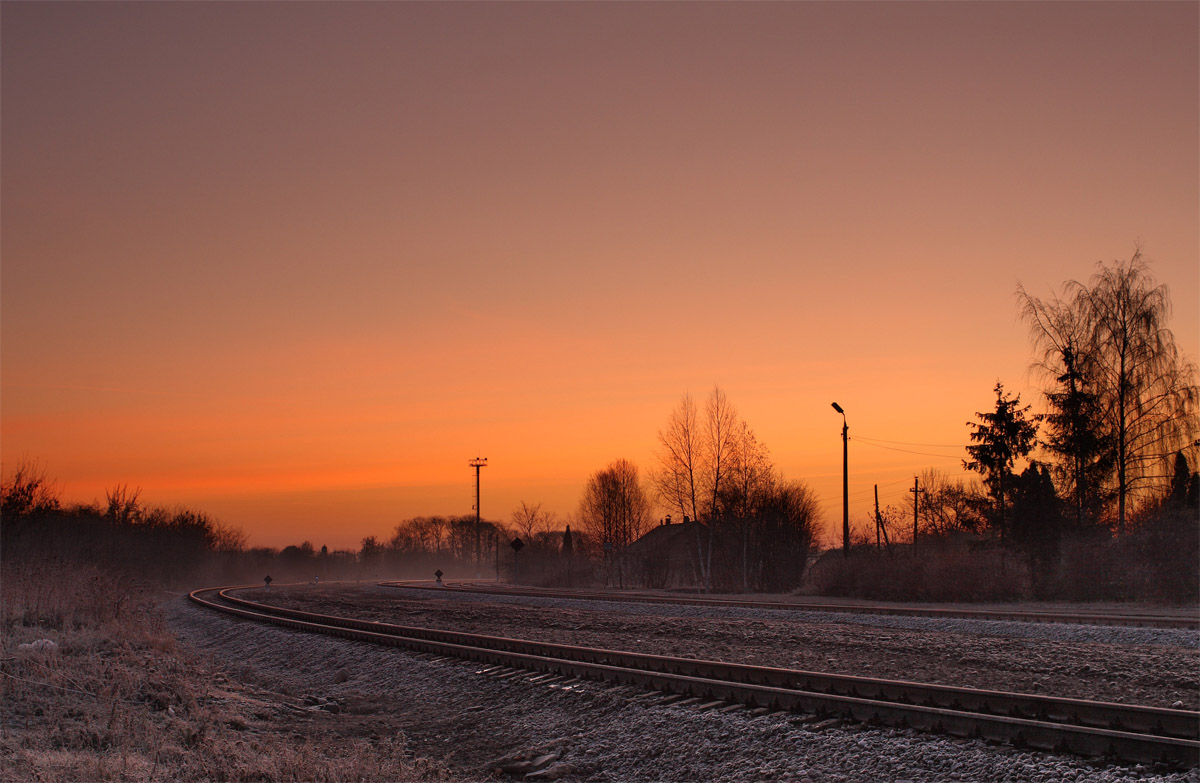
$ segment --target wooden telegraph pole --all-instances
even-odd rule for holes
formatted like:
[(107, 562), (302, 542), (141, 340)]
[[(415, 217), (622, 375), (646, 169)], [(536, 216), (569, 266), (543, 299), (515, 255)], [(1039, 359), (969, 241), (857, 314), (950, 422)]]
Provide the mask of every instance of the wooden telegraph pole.
[(910, 490), (913, 494), (914, 500), (913, 546), (914, 554), (917, 546), (918, 526), (919, 489), (919, 482), (917, 477), (914, 477), (914, 487)]
[(880, 534), (881, 530), (881, 524), (879, 508), (878, 493), (878, 485), (874, 484), (874, 491), (875, 517), (877, 539), (877, 550), (881, 548)]

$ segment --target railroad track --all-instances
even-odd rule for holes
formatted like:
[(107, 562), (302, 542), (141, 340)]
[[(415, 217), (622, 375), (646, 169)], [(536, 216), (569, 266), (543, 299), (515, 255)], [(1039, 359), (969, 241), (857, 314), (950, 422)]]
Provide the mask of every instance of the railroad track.
[(469, 583), (438, 586), (416, 582), (380, 582), (383, 586), (442, 591), (450, 590), (486, 594), (564, 599), (707, 606), (818, 612), (914, 616), (954, 619), (964, 619), (1166, 628), (1200, 629), (1200, 615), (1193, 617), (1165, 614), (1110, 614), (1095, 612), (1017, 611), (994, 609), (960, 609), (883, 605), (832, 604), (779, 601), (760, 601), (682, 596), (667, 596), (630, 593), (590, 591), (558, 591), (533, 589), (484, 587)]
[(229, 595), (234, 588), (212, 588), (190, 592), (189, 598), (200, 605), (250, 620), (506, 667), (647, 688), (700, 700), (706, 706), (737, 704), (756, 709), (795, 712), (872, 724), (912, 728), (1048, 751), (1142, 763), (1161, 762), (1186, 769), (1200, 766), (1200, 712), (981, 690), (617, 651), (379, 623), (271, 606)]

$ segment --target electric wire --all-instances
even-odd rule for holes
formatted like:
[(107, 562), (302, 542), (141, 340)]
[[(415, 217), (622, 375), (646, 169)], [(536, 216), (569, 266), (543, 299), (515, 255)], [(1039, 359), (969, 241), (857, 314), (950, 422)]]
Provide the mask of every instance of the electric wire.
[(860, 438), (859, 440), (865, 445), (888, 450), (905, 453), (918, 455), (937, 458), (945, 460), (961, 461), (961, 457), (954, 456), (943, 454), (939, 454), (915, 451), (905, 449), (901, 449), (870, 442)]
[[(911, 480), (907, 477), (905, 478), (877, 484), (878, 488), (885, 489), (900, 484), (906, 484)], [(875, 485), (873, 482), (871, 489), (857, 490), (849, 494), (850, 498), (873, 494)]]
[(936, 447), (955, 448), (959, 449), (963, 448), (963, 444), (936, 444), (895, 441), (870, 437), (869, 436), (855, 435), (857, 439), (870, 441), (878, 443), (928, 447)]

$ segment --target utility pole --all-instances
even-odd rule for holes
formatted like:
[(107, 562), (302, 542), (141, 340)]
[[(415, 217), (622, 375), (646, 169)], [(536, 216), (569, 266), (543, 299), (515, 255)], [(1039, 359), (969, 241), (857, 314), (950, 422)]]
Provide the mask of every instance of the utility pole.
[(913, 494), (914, 500), (913, 546), (914, 555), (917, 547), (918, 523), (919, 491), (919, 482), (917, 477), (914, 477), (914, 487), (910, 490)]
[(843, 447), (843, 547), (844, 557), (848, 557), (850, 551), (848, 513), (848, 426), (844, 420), (842, 431)]
[(469, 465), (475, 468), (476, 478), (476, 501), (475, 505), (476, 515), (475, 538), (475, 557), (477, 569), (476, 578), (481, 578), (481, 525), (480, 502), (480, 468), (487, 466), (487, 458), (481, 458), (477, 457), (470, 461)]
[(880, 535), (881, 525), (878, 496), (878, 485), (874, 484), (875, 519), (877, 536), (877, 550), (881, 548)]

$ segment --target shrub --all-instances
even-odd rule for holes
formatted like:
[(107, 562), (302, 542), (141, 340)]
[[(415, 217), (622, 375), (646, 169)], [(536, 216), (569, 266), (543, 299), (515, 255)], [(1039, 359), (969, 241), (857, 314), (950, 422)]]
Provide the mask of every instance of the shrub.
[(972, 602), (1017, 600), (1028, 596), (1028, 568), (1021, 559), (999, 547), (971, 548), (961, 545), (936, 546), (924, 543), (915, 557), (908, 551), (897, 552), (893, 555), (870, 548), (853, 549), (849, 558), (843, 557), (840, 550), (828, 552), (814, 566), (812, 572), (813, 587), (819, 595), (856, 597), (877, 600), (905, 601)]

